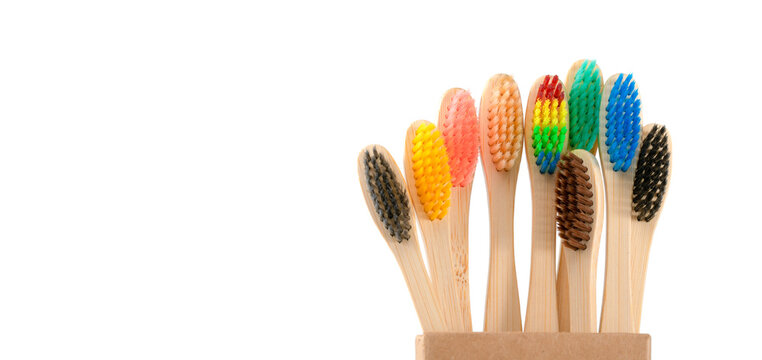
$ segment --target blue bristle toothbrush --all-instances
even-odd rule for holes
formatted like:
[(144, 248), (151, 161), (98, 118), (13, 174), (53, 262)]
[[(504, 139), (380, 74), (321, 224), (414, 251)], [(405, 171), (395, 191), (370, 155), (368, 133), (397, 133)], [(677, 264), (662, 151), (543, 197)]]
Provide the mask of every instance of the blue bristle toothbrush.
[(617, 74), (610, 77), (604, 85), (602, 100), (605, 107), (600, 114), (599, 128), (600, 158), (606, 190), (607, 226), (606, 239), (607, 243), (605, 280), (600, 332), (634, 332), (634, 320), (632, 303), (630, 250), (632, 199), (632, 191), (635, 172), (634, 160), (640, 138), (641, 104), (638, 87), (631, 75)]

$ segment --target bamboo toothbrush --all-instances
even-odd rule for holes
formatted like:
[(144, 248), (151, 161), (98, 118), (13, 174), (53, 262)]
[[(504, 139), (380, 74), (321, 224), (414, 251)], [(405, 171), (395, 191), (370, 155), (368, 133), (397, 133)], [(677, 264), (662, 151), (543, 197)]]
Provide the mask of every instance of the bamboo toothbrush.
[(358, 172), (361, 186), (366, 203), (373, 219), (396, 259), (399, 265), (411, 295), (422, 327), (424, 331), (446, 331), (447, 328), (425, 267), (417, 239), (415, 223), (412, 217), (412, 209), (400, 170), (387, 150), (379, 145), (370, 145), (360, 152), (358, 159)]
[[(569, 332), (597, 333), (596, 282), (596, 275), (598, 252), (603, 221), (603, 185), (599, 165), (592, 153), (578, 148), (563, 156), (559, 168), (559, 173), (556, 185), (556, 194), (557, 218), (559, 236), (563, 241), (562, 251), (565, 255), (567, 270), (564, 276), (569, 277), (564, 280), (568, 285), (569, 297)], [(562, 277), (559, 272), (559, 282)]]
[(451, 245), (449, 235), (449, 218), (448, 211), (450, 206), (451, 186), (448, 159), (443, 138), (434, 125), (426, 121), (416, 121), (409, 128), (406, 136), (404, 164), (408, 187), (411, 191), (411, 199), (423, 234), (433, 286), (442, 306), (443, 315), (450, 331), (467, 331), (462, 320), (460, 300), (457, 289), (451, 254)]
[(559, 328), (556, 292), (556, 272), (555, 265), (556, 244), (554, 192), (557, 174), (556, 167), (561, 155), (565, 150), (568, 116), (563, 84), (556, 76), (547, 75), (539, 78), (534, 84), (529, 95), (525, 119), (525, 137), (533, 142), (526, 141), (526, 147), (532, 193), (532, 246), (530, 279), (525, 328), (525, 332), (557, 332)]
[(617, 74), (610, 77), (605, 84), (601, 103), (606, 105), (600, 116), (599, 132), (600, 144), (600, 156), (606, 190), (607, 226), (607, 236), (606, 267), (600, 332), (634, 332), (631, 283), (631, 223), (633, 178), (635, 171), (634, 157), (640, 136), (640, 99), (637, 85), (632, 79), (632, 75)]
[(522, 105), (518, 87), (511, 76), (499, 73), (490, 79), (482, 95), (479, 111), (479, 120), (481, 144), (481, 158), (488, 195), (490, 222), (490, 253), (488, 285), (485, 314), (484, 331), (512, 331), (517, 332), (522, 330), (520, 305), (514, 255), (514, 207), (515, 193), (523, 143)]
[(671, 159), (672, 145), (669, 133), (664, 126), (650, 124), (643, 127), (643, 139), (638, 157), (633, 186), (633, 215), (631, 221), (632, 277), (633, 307), (635, 326), (635, 331), (639, 332), (648, 259), (654, 232), (662, 210), (663, 202), (667, 194), (671, 173)]
[[(594, 155), (597, 150), (598, 128), (601, 93), (603, 86), (600, 68), (596, 64), (595, 60), (579, 60), (572, 65), (567, 74), (566, 82), (568, 98), (569, 116), (569, 150), (580, 149), (586, 150)], [(565, 260), (565, 251), (560, 251), (557, 283), (557, 289), (559, 321), (559, 330), (566, 332), (570, 331), (569, 316), (569, 292), (567, 280)]]
[(457, 294), (460, 298), (461, 314), (466, 331), (472, 331), (472, 322), (470, 308), (470, 296), (468, 268), (468, 238), (469, 206), (473, 179), (479, 152), (479, 133), (474, 100), (468, 92), (462, 89), (450, 89), (445, 93), (439, 112), (438, 126), (443, 137), (449, 161), (452, 187), (451, 196), (451, 208), (450, 235)]

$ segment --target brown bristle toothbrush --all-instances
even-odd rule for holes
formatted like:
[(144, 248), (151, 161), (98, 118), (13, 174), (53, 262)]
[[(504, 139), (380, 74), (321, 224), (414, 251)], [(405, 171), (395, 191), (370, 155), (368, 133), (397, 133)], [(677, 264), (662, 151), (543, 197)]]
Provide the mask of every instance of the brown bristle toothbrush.
[(557, 76), (546, 75), (537, 79), (530, 92), (528, 99), (525, 120), (526, 154), (529, 169), (532, 194), (532, 244), (530, 278), (525, 327), (525, 332), (557, 332), (559, 328), (556, 292), (556, 258), (555, 185), (557, 174), (557, 165), (566, 148), (568, 115), (563, 83)]
[[(575, 62), (568, 71), (565, 85), (568, 97), (569, 119), (569, 137), (568, 146), (569, 150), (582, 149), (595, 155), (597, 150), (598, 128), (600, 104), (603, 81), (600, 69), (594, 60), (586, 60), (582, 59)], [(557, 288), (559, 323), (559, 331), (566, 332), (570, 331), (569, 316), (569, 292), (567, 280), (565, 261), (565, 251), (560, 251), (557, 281)]]
[(433, 287), (440, 301), (445, 321), (450, 331), (467, 331), (463, 320), (451, 253), (448, 211), (450, 207), (451, 187), (450, 171), (444, 141), (440, 133), (432, 123), (423, 120), (412, 123), (406, 134), (404, 166), (408, 187), (411, 191), (411, 198), (423, 235)]
[(417, 238), (417, 234), (411, 206), (402, 175), (394, 160), (385, 148), (379, 145), (370, 145), (361, 151), (358, 158), (358, 173), (363, 194), (371, 216), (395, 257), (404, 277), (424, 332), (435, 331), (447, 331), (447, 327), (425, 267)]
[(640, 100), (637, 84), (632, 80), (632, 75), (617, 74), (609, 77), (604, 86), (599, 124), (599, 151), (606, 191), (607, 229), (606, 266), (600, 332), (634, 332), (631, 279), (631, 225), (633, 182), (635, 171), (635, 155), (640, 137)]
[(558, 233), (562, 241), (566, 269), (564, 281), (568, 284), (569, 322), (569, 332), (597, 333), (596, 282), (596, 274), (599, 244), (603, 221), (603, 184), (599, 165), (593, 154), (585, 150), (578, 149), (565, 154), (559, 164), (559, 172), (556, 184), (556, 200)]
[(450, 236), (457, 293), (460, 299), (461, 314), (466, 331), (472, 331), (472, 322), (470, 308), (470, 303), (468, 265), (468, 237), (469, 207), (474, 174), (479, 153), (479, 132), (474, 101), (468, 91), (455, 88), (447, 91), (444, 96), (440, 108), (438, 120), (438, 127), (443, 137), (448, 156), (452, 187), (451, 194)]
[(514, 207), (515, 193), (523, 144), (523, 115), (521, 99), (518, 87), (511, 75), (497, 74), (489, 80), (482, 96), (479, 111), (479, 121), (481, 144), (481, 159), (487, 188), (490, 219), (490, 250), (489, 273), (484, 326), (484, 331), (495, 332), (522, 331), (521, 313), (514, 254)]
[(667, 129), (662, 125), (648, 124), (642, 128), (643, 139), (638, 157), (633, 186), (631, 227), (632, 271), (633, 310), (636, 333), (640, 328), (644, 290), (650, 249), (655, 229), (662, 210), (663, 203), (667, 193), (671, 175), (671, 161), (672, 143)]

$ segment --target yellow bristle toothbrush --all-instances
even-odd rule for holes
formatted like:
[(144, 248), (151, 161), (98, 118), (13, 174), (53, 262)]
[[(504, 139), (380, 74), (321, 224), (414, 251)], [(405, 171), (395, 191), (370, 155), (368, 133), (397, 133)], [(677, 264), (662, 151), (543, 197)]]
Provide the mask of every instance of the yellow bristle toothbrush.
[(479, 133), (474, 100), (468, 92), (462, 89), (453, 88), (447, 91), (443, 98), (439, 112), (438, 127), (443, 137), (448, 155), (452, 186), (450, 206), (451, 210), (450, 233), (454, 270), (456, 281), (455, 285), (460, 299), (461, 313), (466, 331), (472, 331), (472, 323), (470, 307), (468, 264), (468, 238), (469, 206), (474, 174), (479, 153)]
[[(582, 59), (575, 62), (568, 71), (566, 81), (566, 93), (568, 97), (569, 121), (569, 137), (568, 146), (569, 150), (582, 149), (595, 155), (597, 150), (598, 128), (600, 104), (603, 85), (601, 71), (595, 60), (586, 60)], [(557, 288), (559, 323), (559, 331), (566, 332), (570, 331), (569, 316), (569, 291), (568, 287), (565, 260), (565, 251), (560, 251), (557, 281)]]
[(418, 242), (416, 229), (412, 214), (412, 209), (403, 178), (394, 160), (385, 148), (379, 145), (370, 145), (361, 151), (358, 158), (358, 173), (363, 194), (371, 216), (395, 257), (404, 277), (414, 303), (423, 331), (447, 331), (447, 327), (425, 267)]
[(451, 191), (451, 180), (447, 154), (442, 136), (432, 123), (423, 120), (412, 123), (406, 134), (404, 166), (408, 187), (411, 191), (411, 198), (423, 235), (433, 287), (439, 299), (445, 320), (450, 331), (466, 331), (461, 314), (461, 307), (454, 274), (449, 233), (449, 212)]
[(641, 318), (645, 283), (649, 253), (655, 229), (662, 210), (663, 202), (667, 194), (671, 173), (671, 164), (672, 143), (669, 133), (663, 125), (649, 124), (643, 127), (642, 133), (643, 139), (640, 149), (634, 178), (631, 226), (632, 272), (633, 307), (635, 326), (635, 331), (639, 331)]
[(617, 74), (610, 77), (604, 85), (599, 125), (599, 151), (606, 190), (607, 230), (606, 266), (600, 332), (634, 332), (631, 279), (631, 225), (633, 180), (635, 172), (634, 156), (637, 149), (640, 136), (640, 101), (637, 84), (632, 80), (632, 75)]
[(511, 76), (503, 74), (496, 74), (488, 82), (482, 96), (479, 111), (479, 120), (481, 148), (481, 159), (487, 188), (490, 219), (490, 250), (489, 273), (484, 322), (484, 331), (495, 332), (522, 331), (522, 325), (514, 253), (514, 201), (523, 145), (523, 115), (521, 99), (518, 87)]
[(537, 79), (530, 92), (527, 104), (525, 121), (526, 153), (528, 163), (532, 195), (532, 244), (530, 278), (525, 327), (525, 332), (557, 332), (559, 328), (556, 292), (556, 262), (555, 183), (557, 175), (556, 166), (566, 148), (568, 114), (563, 84), (557, 76), (546, 75)]
[[(598, 163), (593, 154), (585, 150), (578, 149), (565, 154), (559, 164), (559, 172), (556, 184), (556, 199), (558, 232), (562, 242), (562, 251), (566, 260), (565, 281), (568, 285), (568, 300), (569, 332), (597, 333), (596, 282), (597, 259), (603, 220), (603, 183)], [(562, 277), (559, 272), (559, 282)]]

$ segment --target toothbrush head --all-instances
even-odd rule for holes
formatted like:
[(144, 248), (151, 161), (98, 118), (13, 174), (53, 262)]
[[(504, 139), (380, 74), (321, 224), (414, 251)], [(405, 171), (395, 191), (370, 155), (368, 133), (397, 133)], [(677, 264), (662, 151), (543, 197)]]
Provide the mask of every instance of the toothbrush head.
[(640, 221), (650, 222), (656, 216), (661, 209), (669, 181), (669, 175), (671, 154), (669, 134), (664, 126), (654, 125), (647, 133), (643, 140), (636, 168), (633, 186), (633, 215)]
[(360, 153), (358, 161), (358, 171), (360, 175), (360, 180), (365, 194), (366, 202), (376, 223), (381, 231), (399, 243), (410, 239), (411, 233), (416, 231), (412, 228), (411, 214), (411, 205), (400, 172), (387, 150), (379, 145), (372, 145), (367, 147)]
[(594, 200), (593, 185), (591, 181), (590, 170), (584, 163), (583, 159), (570, 152), (563, 156), (558, 166), (560, 171), (556, 183), (556, 203), (558, 232), (565, 246), (574, 250), (585, 250), (587, 247), (586, 243), (591, 239), (591, 233), (593, 229)]
[(535, 163), (539, 168), (540, 174), (553, 174), (563, 151), (567, 130), (567, 118), (568, 114), (563, 85), (557, 76), (546, 75), (539, 86), (533, 108), (533, 116), (532, 147), (534, 151)]
[(410, 164), (413, 175), (417, 195), (422, 208), (429, 220), (442, 220), (447, 214), (450, 206), (451, 184), (450, 170), (444, 140), (440, 133), (432, 123), (425, 121), (415, 122), (411, 127), (415, 128), (411, 141)]
[(497, 171), (508, 171), (519, 165), (523, 141), (523, 115), (521, 99), (518, 87), (511, 75), (499, 74), (491, 78), (488, 87), (483, 95), (480, 109), (482, 121), (486, 121), (486, 142), (492, 163)]
[(624, 74), (618, 74), (609, 94), (608, 101), (605, 108), (605, 144), (607, 148), (608, 159), (613, 166), (613, 171), (628, 171), (632, 163), (640, 137), (640, 120), (641, 103), (638, 92), (638, 88), (631, 73), (625, 77)]
[(569, 149), (582, 149), (594, 153), (599, 130), (599, 116), (603, 83), (600, 71), (595, 60), (583, 60), (572, 77), (567, 78), (567, 84), (570, 88), (568, 96), (569, 118)]
[(479, 154), (479, 131), (474, 100), (467, 91), (460, 89), (453, 89), (445, 95), (440, 112), (439, 122), (438, 126), (443, 137), (449, 161), (452, 187), (465, 187), (472, 183)]

